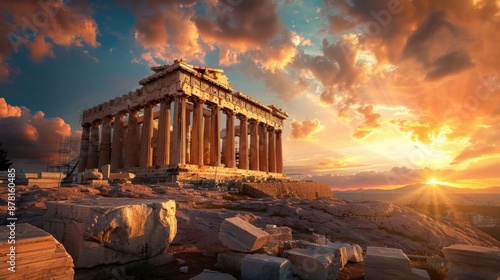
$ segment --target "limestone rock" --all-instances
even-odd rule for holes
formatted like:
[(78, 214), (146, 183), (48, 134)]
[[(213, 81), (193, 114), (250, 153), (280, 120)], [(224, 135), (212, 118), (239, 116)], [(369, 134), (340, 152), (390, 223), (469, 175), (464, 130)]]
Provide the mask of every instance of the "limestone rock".
[(407, 256), (401, 249), (376, 247), (369, 246), (367, 249), (367, 253), (365, 259), (365, 280), (375, 279), (386, 280), (393, 279), (400, 279), (419, 280), (430, 279), (426, 271), (416, 269), (412, 269), (409, 258)]
[(247, 253), (255, 251), (263, 247), (266, 243), (268, 239), (269, 234), (264, 231), (237, 217), (227, 218), (221, 223), (219, 234), (219, 239), (222, 243), (225, 246), (232, 250)]
[(283, 251), (284, 247), (284, 243), (292, 240), (292, 229), (288, 227), (283, 226), (279, 227), (267, 225), (265, 230), (269, 235), (267, 242), (264, 246), (264, 250), (267, 254), (274, 255), (281, 255)]
[(357, 263), (362, 262), (364, 261), (363, 256), (363, 249), (357, 244), (353, 244), (337, 242), (332, 242), (334, 243), (329, 243), (328, 247), (329, 246), (341, 247), (345, 248), (346, 252), (346, 260), (350, 262)]
[(135, 174), (131, 173), (110, 173), (109, 179), (112, 181), (129, 181), (135, 178), (136, 177)]
[(175, 201), (171, 200), (119, 198), (102, 198), (67, 201), (57, 201), (47, 202), (47, 210), (44, 221), (44, 229), (53, 234), (56, 239), (62, 241), (68, 252), (73, 258), (76, 267), (91, 267), (102, 264), (117, 263), (125, 263), (136, 260), (148, 258), (161, 254), (176, 235), (177, 226)]
[(241, 278), (243, 280), (288, 280), (293, 278), (292, 265), (289, 260), (283, 258), (259, 254), (253, 255), (248, 255), (242, 259)]
[(484, 280), (489, 279), (496, 280), (500, 278), (500, 249), (493, 247), (487, 247), (468, 245), (462, 245), (456, 244), (451, 246), (443, 248), (442, 250), (449, 265), (449, 278), (458, 280), (467, 279), (477, 279)]
[(293, 274), (297, 276), (301, 279), (320, 280), (332, 280), (336, 279), (340, 271), (341, 265), (338, 259), (333, 253), (324, 253), (310, 249), (295, 248), (293, 249), (284, 251), (284, 257), (290, 260), (293, 266)]
[[(0, 279), (12, 280), (19, 279), (43, 279), (66, 280), (72, 280), (74, 276), (73, 263), (71, 256), (66, 251), (62, 244), (61, 244), (48, 233), (40, 229), (29, 224), (24, 223), (15, 225), (15, 244), (8, 244), (7, 238), (10, 234), (11, 229), (6, 226), (0, 226), (0, 236), (5, 237), (0, 240), (0, 250), (2, 253), (0, 257)], [(10, 252), (11, 246), (15, 246), (15, 272), (9, 271)]]
[(204, 269), (203, 272), (189, 279), (192, 280), (237, 280), (232, 275), (225, 273), (223, 273), (206, 269)]
[(321, 254), (330, 254), (334, 257), (334, 261), (340, 264), (340, 267), (343, 268), (348, 260), (346, 256), (346, 249), (338, 244), (331, 243), (330, 245), (322, 245), (302, 240), (295, 240), (286, 242), (285, 243), (285, 249), (291, 249), (295, 248), (308, 249)]
[(84, 171), (83, 178), (85, 180), (102, 180), (103, 178), (103, 174), (96, 169), (87, 169)]
[(217, 255), (217, 262), (215, 266), (231, 273), (238, 275), (241, 273), (242, 259), (247, 256), (247, 254), (229, 251), (229, 252), (222, 253)]

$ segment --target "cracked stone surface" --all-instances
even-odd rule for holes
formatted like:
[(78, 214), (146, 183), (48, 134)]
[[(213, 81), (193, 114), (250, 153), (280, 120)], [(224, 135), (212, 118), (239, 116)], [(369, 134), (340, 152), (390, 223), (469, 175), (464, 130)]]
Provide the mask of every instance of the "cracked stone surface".
[(158, 255), (170, 244), (177, 232), (176, 208), (175, 201), (162, 199), (103, 198), (68, 201), (50, 201), (46, 203), (47, 209), (44, 219), (44, 229), (51, 234), (64, 245), (68, 252), (74, 259), (75, 267), (92, 267), (100, 264), (119, 263), (125, 263)]

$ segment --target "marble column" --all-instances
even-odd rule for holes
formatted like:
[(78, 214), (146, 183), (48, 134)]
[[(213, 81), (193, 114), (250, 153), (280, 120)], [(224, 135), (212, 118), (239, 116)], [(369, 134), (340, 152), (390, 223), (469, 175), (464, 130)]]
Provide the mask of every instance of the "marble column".
[(127, 135), (126, 139), (127, 139), (126, 149), (125, 164), (125, 168), (131, 168), (137, 166), (139, 142), (139, 132), (138, 117), (139, 111), (137, 108), (129, 109), (128, 123), (127, 128)]
[(225, 112), (227, 116), (226, 119), (226, 135), (225, 140), (226, 138), (225, 160), (225, 167), (230, 168), (234, 168), (235, 166), (235, 130), (234, 121), (235, 115), (234, 117), (234, 112), (227, 110)]
[(93, 123), (92, 124), (92, 125), (90, 133), (90, 143), (88, 155), (87, 168), (90, 169), (98, 168), (98, 153), (99, 137), (99, 122), (97, 121)]
[(267, 124), (263, 123), (262, 122), (259, 126), (259, 165), (260, 171), (268, 172), (268, 155), (267, 128)]
[(276, 159), (275, 140), (275, 134), (274, 127), (269, 126), (268, 129), (268, 149), (269, 147), (268, 154), (269, 161), (268, 170), (270, 172), (276, 172)]
[(203, 165), (209, 165), (210, 163), (210, 140), (211, 124), (210, 126), (211, 120), (209, 115), (205, 115), (204, 118), (203, 138), (204, 142), (203, 151), (204, 155), (203, 156), (203, 161), (204, 159)]
[(110, 163), (111, 155), (111, 125), (112, 117), (110, 116), (106, 116), (103, 120), (101, 128), (101, 141), (99, 151), (99, 159), (97, 167), (100, 170), (102, 166), (103, 166)]
[(240, 124), (239, 143), (239, 164), (238, 168), (241, 169), (248, 169), (248, 126), (247, 117), (243, 115), (239, 115)]
[(186, 136), (185, 141), (186, 141), (185, 148), (185, 154), (186, 152), (185, 159), (185, 163), (192, 163), (191, 158), (191, 143), (192, 139), (191, 124), (191, 110), (186, 107), (186, 115), (185, 119), (186, 129), (185, 127), (186, 132)]
[(259, 169), (259, 128), (258, 121), (251, 119), (249, 122), (251, 126), (250, 137), (250, 170), (253, 170), (258, 171)]
[(83, 124), (82, 127), (81, 145), (80, 150), (80, 158), (78, 172), (84, 172), (84, 171), (87, 167), (88, 158), (89, 146), (89, 141), (91, 124)]
[(186, 162), (186, 113), (186, 97), (182, 95), (176, 95), (174, 98), (174, 110), (173, 133), (173, 139), (171, 155), (171, 164), (185, 164)]
[(152, 165), (153, 151), (152, 145), (153, 129), (153, 117), (154, 119), (153, 112), (153, 104), (146, 104), (144, 107), (144, 111), (142, 128), (141, 137), (141, 147), (140, 162), (139, 167), (146, 167)]
[(114, 116), (113, 132), (113, 136), (111, 154), (111, 171), (122, 168), (122, 161), (123, 139), (124, 132), (123, 121), (123, 114), (119, 113)]
[(276, 130), (276, 172), (279, 173), (283, 173), (283, 160), (282, 141), (282, 131), (280, 130)]
[(221, 158), (220, 149), (220, 107), (216, 104), (211, 105), (211, 130), (210, 153), (210, 166), (220, 166), (220, 156)]
[(199, 99), (194, 100), (193, 123), (192, 130), (191, 153), (191, 163), (197, 165), (203, 165), (203, 160), (204, 152), (203, 145), (204, 147), (203, 130), (203, 107), (204, 101)]
[(160, 112), (158, 122), (158, 133), (156, 161), (156, 165), (165, 165), (169, 164), (170, 160), (170, 130), (171, 98), (166, 98), (161, 101), (160, 106)]

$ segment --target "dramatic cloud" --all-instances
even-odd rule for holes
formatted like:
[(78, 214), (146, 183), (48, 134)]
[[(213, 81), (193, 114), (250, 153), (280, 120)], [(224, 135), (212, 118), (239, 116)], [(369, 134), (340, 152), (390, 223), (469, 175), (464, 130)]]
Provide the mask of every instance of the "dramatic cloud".
[(380, 124), (379, 120), (381, 116), (380, 114), (376, 113), (373, 112), (373, 106), (371, 105), (366, 105), (368, 106), (361, 107), (357, 109), (357, 113), (358, 112), (365, 116), (364, 117), (364, 121), (362, 125), (360, 126), (354, 131), (353, 136), (355, 138), (363, 138), (373, 132), (373, 130), (380, 126)]
[(52, 49), (53, 45), (82, 47), (85, 44), (92, 47), (98, 47), (97, 36), (98, 30), (96, 22), (91, 16), (92, 12), (88, 5), (82, 2), (70, 5), (61, 1), (49, 0), (45, 1), (27, 0), (21, 1), (2, 1), (0, 4), (0, 37), (8, 39), (0, 41), (0, 79), (6, 79), (12, 71), (11, 66), (7, 65), (8, 57), (11, 52), (17, 52), (26, 47), (30, 53), (30, 58), (38, 62), (42, 61), (43, 57), (54, 57), (55, 55)]
[(146, 50), (147, 55), (142, 54), (142, 58), (149, 57), (160, 60), (165, 63), (170, 63), (175, 59), (183, 57), (190, 60), (204, 61), (205, 52), (196, 26), (192, 19), (195, 13), (193, 5), (197, 2), (193, 0), (189, 1), (182, 0), (168, 1), (149, 0), (151, 1), (133, 1), (133, 9), (136, 19), (134, 27), (135, 31), (135, 38)]
[(302, 122), (294, 119), (290, 124), (291, 130), (289, 135), (289, 139), (294, 140), (300, 140), (315, 141), (316, 139), (313, 135), (323, 130), (324, 126), (319, 123), (321, 122), (317, 119), (310, 120), (306, 120)]
[(63, 136), (71, 137), (71, 157), (76, 157), (80, 139), (81, 132), (79, 131), (72, 133), (69, 125), (64, 122), (61, 118), (45, 118), (44, 113), (39, 111), (32, 114), (27, 108), (8, 105), (4, 98), (0, 98), (0, 143), (2, 143), (2, 147), (8, 151), (9, 158), (13, 161), (15, 166), (19, 168), (31, 168), (35, 169), (48, 163), (58, 161), (58, 151), (60, 146), (60, 142)]

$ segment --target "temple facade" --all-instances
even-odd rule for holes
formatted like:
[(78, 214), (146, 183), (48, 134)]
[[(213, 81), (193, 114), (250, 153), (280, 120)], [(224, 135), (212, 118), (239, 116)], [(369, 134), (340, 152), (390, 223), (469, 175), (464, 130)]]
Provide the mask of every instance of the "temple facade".
[(288, 116), (284, 111), (272, 105), (268, 106), (240, 92), (234, 92), (222, 70), (201, 66), (189, 65), (183, 59), (175, 61), (172, 65), (152, 67), (154, 74), (140, 81), (141, 88), (83, 111), (82, 125), (83, 129), (80, 153), (79, 172), (111, 164), (111, 172), (131, 172), (136, 174), (137, 178), (148, 181), (168, 181), (206, 179), (234, 179), (248, 176), (269, 177), (283, 177), (283, 122)]

